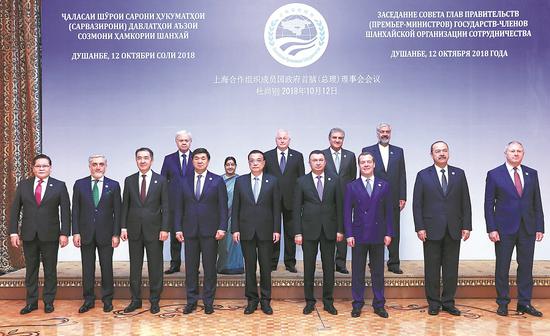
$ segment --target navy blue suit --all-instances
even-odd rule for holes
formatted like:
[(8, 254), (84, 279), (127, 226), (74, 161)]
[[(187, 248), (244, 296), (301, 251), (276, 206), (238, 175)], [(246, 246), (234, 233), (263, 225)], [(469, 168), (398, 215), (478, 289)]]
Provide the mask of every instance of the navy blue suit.
[(182, 171), (182, 167), (180, 163), (180, 157), (181, 153), (178, 151), (165, 156), (161, 170), (161, 175), (165, 177), (168, 181), (169, 207), (169, 214), (168, 219), (171, 226), (170, 235), (170, 251), (171, 257), (170, 268), (175, 269), (179, 269), (181, 265), (181, 243), (175, 238), (175, 216), (176, 200), (180, 191), (182, 178), (193, 173), (194, 168), (193, 168), (191, 155), (193, 151), (189, 150), (186, 155), (186, 166), (185, 171)]
[[(415, 225), (415, 231), (425, 230), (427, 238), (423, 245), (424, 251), (425, 291), (428, 303), (432, 309), (438, 309), (442, 306), (451, 308), (455, 306), (455, 296), (458, 278), (458, 269), (460, 245), (463, 230), (472, 231), (472, 218), (469, 191), (467, 182), (463, 169), (447, 165), (448, 170), (445, 174), (448, 181), (447, 192), (444, 192), (437, 172), (433, 165), (418, 172), (415, 183), (413, 197), (413, 213)], [(440, 273), (443, 278), (443, 290), (440, 294)]]
[(178, 204), (175, 215), (176, 219), (177, 232), (182, 232), (184, 237), (186, 286), (188, 304), (196, 304), (199, 296), (199, 280), (198, 276), (199, 268), (199, 262), (201, 254), (204, 273), (204, 283), (203, 300), (205, 305), (212, 305), (214, 300), (217, 277), (216, 265), (218, 242), (215, 238), (216, 232), (220, 230), (227, 231), (228, 213), (227, 202), (227, 190), (222, 177), (207, 171), (202, 174), (203, 189), (198, 200), (195, 195), (194, 171), (187, 175), (183, 180), (181, 191), (177, 200)]
[(373, 154), (375, 163), (375, 167), (374, 176), (389, 181), (393, 213), (393, 229), (394, 235), (390, 245), (388, 246), (389, 256), (387, 263), (388, 268), (399, 268), (400, 264), (399, 248), (400, 236), (400, 215), (399, 200), (407, 200), (405, 162), (403, 149), (399, 147), (389, 144), (389, 151), (388, 166), (385, 170), (378, 143), (371, 146), (363, 148), (361, 152), (369, 152)]
[(371, 196), (369, 196), (362, 177), (347, 184), (344, 200), (344, 229), (346, 238), (354, 237), (356, 246), (352, 248), (352, 287), (353, 307), (361, 309), (364, 304), (365, 274), (367, 252), (369, 255), (371, 270), (373, 296), (373, 308), (381, 308), (385, 305), (384, 290), (384, 236), (393, 236), (392, 205), (389, 182), (378, 178), (374, 179)]
[(112, 236), (120, 236), (121, 192), (119, 182), (103, 177), (101, 197), (97, 206), (94, 205), (92, 191), (92, 177), (89, 176), (76, 181), (73, 187), (72, 210), (72, 228), (73, 234), (81, 234), (81, 246), (83, 295), (86, 302), (93, 302), (95, 298), (94, 292), (95, 278), (96, 248), (98, 252), (101, 271), (102, 299), (103, 303), (111, 303), (113, 296), (113, 270), (112, 259), (113, 255)]
[(487, 232), (498, 231), (501, 240), (495, 243), (496, 261), (495, 279), (497, 294), (497, 302), (500, 306), (510, 303), (509, 288), (509, 270), (513, 249), (516, 248), (518, 266), (517, 271), (518, 305), (530, 305), (533, 285), (532, 272), (536, 232), (544, 232), (544, 217), (537, 171), (521, 164), (524, 184), (521, 197), (518, 193), (505, 163), (487, 173), (485, 193), (485, 216)]

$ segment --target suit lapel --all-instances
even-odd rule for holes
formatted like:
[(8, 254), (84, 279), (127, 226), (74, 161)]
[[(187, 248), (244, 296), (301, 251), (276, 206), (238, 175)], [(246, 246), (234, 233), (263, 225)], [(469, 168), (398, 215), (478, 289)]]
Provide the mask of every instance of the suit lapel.
[[(332, 154), (331, 148), (329, 146), (329, 148), (325, 150), (324, 155), (325, 153), (325, 159), (327, 163), (326, 169), (327, 169), (337, 174), (335, 163)], [(341, 163), (341, 166), (342, 168), (342, 164)], [(342, 162), (342, 158), (341, 161)]]
[[(509, 189), (512, 193), (514, 195), (518, 198), (520, 198), (515, 187), (514, 181), (513, 181), (507, 168), (506, 164), (505, 164), (501, 166), (501, 173), (500, 171), (503, 180), (504, 180), (505, 185), (507, 185)], [(522, 168), (522, 173), (523, 171), (523, 166)], [(525, 181), (524, 179), (524, 183), (525, 185)]]
[(180, 176), (183, 176), (182, 168), (180, 162), (180, 156), (179, 151), (176, 151), (173, 155), (173, 162), (176, 166), (178, 169), (178, 173), (179, 171)]
[(205, 193), (207, 193), (208, 189), (211, 187), (212, 183), (212, 175), (208, 170), (204, 176), (203, 184), (204, 183), (202, 187), (202, 191), (200, 195), (200, 199), (198, 200), (202, 200)]
[[(53, 192), (53, 190), (52, 190), (56, 184), (54, 180), (50, 177), (49, 176), (47, 184), (45, 184), (42, 186), (46, 188), (45, 191), (44, 195), (41, 201), (41, 206), (48, 198)], [(33, 193), (34, 195), (34, 190)]]
[[(384, 166), (384, 164), (381, 155), (378, 145), (379, 144), (377, 144), (372, 147), (373, 149), (372, 153), (374, 156), (374, 158), (375, 162), (380, 164), (380, 167), (376, 167), (379, 168), (375, 170), (377, 170), (385, 175), (387, 171)], [(389, 159), (388, 161), (388, 168), (389, 166)]]
[(521, 197), (526, 194), (526, 192), (531, 185), (531, 179), (528, 173), (525, 168), (525, 166), (521, 165), (521, 166), (523, 177), (524, 184), (523, 182), (522, 196)]
[[(306, 178), (307, 179), (305, 187), (308, 188), (310, 193), (312, 193), (317, 201), (321, 202), (321, 200), (319, 197), (316, 186), (316, 181), (313, 180), (313, 175), (312, 173), (308, 173)], [(325, 182), (326, 184), (326, 180), (325, 178)], [(325, 176), (327, 175), (325, 174), (324, 174)]]
[[(92, 180), (91, 176), (87, 179), (83, 181), (85, 182), (83, 187), (86, 194), (87, 196), (88, 194), (88, 199), (93, 206), (93, 199)], [(105, 185), (105, 178), (104, 181), (103, 185)], [(102, 194), (103, 196), (103, 191)]]
[[(272, 182), (269, 178), (264, 175), (262, 177), (260, 193), (259, 194), (257, 203), (259, 203), (264, 197), (267, 192), (267, 190)], [(248, 189), (251, 190), (252, 200), (253, 202), (254, 200), (253, 193), (251, 188)], [(249, 180), (248, 179), (250, 185), (250, 178)]]
[(454, 168), (450, 166), (448, 166), (447, 179), (448, 183), (447, 187), (447, 191), (446, 195), (448, 195), (451, 193), (452, 189), (456, 184), (456, 172)]
[(431, 170), (430, 168), (429, 173), (431, 175), (431, 179), (434, 184), (441, 195), (442, 196), (444, 197), (445, 196), (443, 192), (442, 186), (439, 179), (438, 173), (436, 170), (435, 166), (431, 166)]

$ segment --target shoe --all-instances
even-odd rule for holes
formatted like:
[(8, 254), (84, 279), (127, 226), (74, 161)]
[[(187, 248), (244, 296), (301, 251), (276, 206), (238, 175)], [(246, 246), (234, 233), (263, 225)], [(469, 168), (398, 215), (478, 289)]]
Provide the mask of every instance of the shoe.
[(247, 315), (254, 313), (257, 309), (257, 303), (248, 303), (247, 307), (244, 310), (244, 314)]
[(33, 311), (38, 309), (38, 304), (36, 303), (32, 304), (28, 304), (23, 308), (20, 310), (20, 314), (23, 315), (27, 314)]
[(454, 306), (447, 306), (449, 307), (444, 306), (443, 305), (442, 310), (447, 312), (452, 315), (456, 316), (460, 316), (461, 314), (460, 310), (459, 310)]
[(124, 313), (130, 313), (136, 310), (137, 309), (142, 308), (142, 303), (139, 301), (131, 301), (131, 303), (124, 309)]
[(52, 313), (54, 311), (54, 307), (53, 303), (45, 303), (44, 310), (45, 313)]
[(189, 314), (193, 312), (197, 308), (197, 304), (195, 303), (187, 303), (184, 308), (183, 314)]
[(262, 312), (268, 315), (272, 315), (273, 313), (272, 307), (271, 307), (269, 303), (265, 303), (267, 304), (262, 304), (261, 307)]
[(92, 302), (85, 302), (79, 309), (78, 313), (84, 313), (88, 311), (93, 308), (94, 308), (94, 303)]
[(325, 305), (323, 309), (329, 313), (329, 314), (334, 315), (338, 315), (338, 312), (335, 307), (331, 304), (329, 305)]
[(527, 314), (537, 317), (542, 317), (543, 315), (543, 313), (539, 311), (531, 305), (530, 304), (526, 305), (519, 305), (518, 303), (517, 307), (517, 311), (518, 313)]
[(383, 318), (388, 318), (389, 315), (388, 314), (384, 307), (380, 307), (378, 308), (374, 308), (374, 313), (379, 316)]
[(311, 303), (308, 303), (303, 309), (303, 314), (306, 315), (311, 314), (315, 309), (315, 305)]
[(360, 317), (361, 313), (361, 309), (359, 308), (353, 308), (351, 314), (351, 316), (355, 318)]
[(154, 302), (156, 303), (151, 303), (150, 309), (150, 313), (152, 314), (156, 314), (160, 312), (160, 307), (158, 302)]
[(296, 273), (298, 272), (295, 266), (290, 265), (285, 267), (288, 272), (292, 273)]
[(205, 305), (204, 309), (204, 313), (207, 314), (213, 314), (214, 312), (214, 310), (213, 305)]
[(343, 274), (349, 274), (350, 272), (345, 268), (336, 268), (336, 271)]
[(428, 314), (434, 316), (439, 314), (440, 308), (438, 307), (429, 307), (428, 310)]
[(103, 308), (103, 312), (111, 312), (113, 310), (113, 306), (112, 303), (104, 303)]
[(180, 272), (180, 267), (175, 267), (171, 266), (169, 269), (164, 272), (164, 274), (172, 274), (178, 272)]
[(498, 305), (497, 314), (500, 316), (508, 316), (508, 305), (504, 304), (500, 304)]
[(396, 274), (403, 274), (404, 272), (397, 266), (395, 267), (388, 267), (388, 271)]

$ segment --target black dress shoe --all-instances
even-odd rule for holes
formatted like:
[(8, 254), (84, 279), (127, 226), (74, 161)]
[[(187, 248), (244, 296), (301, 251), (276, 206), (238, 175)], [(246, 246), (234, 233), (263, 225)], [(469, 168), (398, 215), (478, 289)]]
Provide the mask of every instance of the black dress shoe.
[(440, 308), (438, 307), (429, 307), (428, 310), (428, 314), (434, 316), (439, 314)]
[(460, 316), (461, 314), (460, 310), (459, 310), (454, 306), (447, 306), (449, 307), (444, 306), (443, 305), (442, 310), (447, 312), (452, 315), (456, 316)]
[(384, 307), (380, 307), (378, 308), (374, 308), (374, 313), (379, 316), (383, 318), (388, 318), (389, 315), (388, 314)]
[(160, 307), (158, 302), (154, 302), (156, 303), (151, 303), (150, 309), (150, 313), (152, 314), (156, 314), (160, 312)]
[(103, 308), (103, 312), (111, 312), (113, 310), (113, 306), (112, 303), (108, 302), (109, 303), (104, 303)]
[(335, 307), (331, 304), (329, 305), (324, 305), (324, 308), (322, 308), (330, 314), (333, 315), (338, 315), (338, 312)]
[(124, 313), (130, 313), (136, 310), (137, 309), (142, 308), (142, 303), (139, 301), (131, 301), (131, 303), (124, 309)]
[(38, 304), (36, 303), (32, 304), (28, 304), (25, 306), (20, 310), (20, 314), (23, 315), (27, 314), (33, 311), (38, 309)]
[(498, 305), (497, 314), (500, 316), (508, 316), (508, 305), (504, 304), (500, 304)]
[(285, 267), (286, 270), (291, 273), (296, 273), (298, 272), (295, 266), (289, 265)]
[(388, 267), (388, 271), (396, 274), (403, 274), (404, 272), (398, 267)]
[(47, 313), (52, 313), (54, 311), (54, 307), (53, 303), (45, 303), (44, 308), (44, 312)]
[(360, 317), (361, 313), (361, 309), (359, 308), (353, 308), (351, 314), (351, 316), (355, 318)]
[(204, 309), (204, 313), (207, 314), (213, 314), (214, 312), (214, 310), (213, 305), (205, 305)]
[(93, 308), (94, 308), (94, 303), (92, 302), (85, 302), (79, 309), (78, 313), (84, 313), (88, 311)]
[(537, 317), (542, 317), (543, 315), (543, 313), (539, 311), (531, 305), (519, 305), (518, 303), (517, 308), (518, 313), (522, 313), (531, 315)]
[(172, 274), (178, 272), (180, 272), (180, 267), (172, 267), (171, 265), (171, 267), (163, 273), (168, 274)]
[(336, 268), (336, 271), (343, 274), (349, 274), (349, 271), (345, 268)]
[(303, 310), (303, 314), (306, 315), (310, 314), (314, 311), (315, 307), (315, 305), (313, 304), (308, 303), (308, 305), (307, 303)]
[(262, 304), (261, 307), (262, 312), (268, 315), (272, 315), (273, 313), (272, 307), (271, 307), (269, 303), (265, 303), (267, 304)]
[(248, 315), (254, 313), (257, 309), (257, 303), (249, 303), (245, 309), (244, 310), (244, 314)]
[(195, 303), (187, 303), (184, 308), (183, 314), (189, 314), (193, 312), (197, 308), (197, 304)]

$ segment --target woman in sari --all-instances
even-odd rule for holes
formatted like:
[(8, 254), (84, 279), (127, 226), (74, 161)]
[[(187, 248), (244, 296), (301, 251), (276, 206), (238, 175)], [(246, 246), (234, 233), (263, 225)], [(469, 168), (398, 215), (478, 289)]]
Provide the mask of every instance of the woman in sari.
[(237, 164), (235, 158), (230, 156), (226, 158), (224, 162), (225, 174), (222, 176), (226, 185), (228, 197), (228, 207), (229, 211), (228, 218), (228, 229), (224, 239), (219, 242), (217, 266), (217, 272), (221, 274), (244, 274), (244, 262), (240, 244), (233, 242), (232, 235), (230, 234), (231, 230), (231, 214), (232, 210), (233, 194), (235, 182), (238, 176), (235, 172)]

